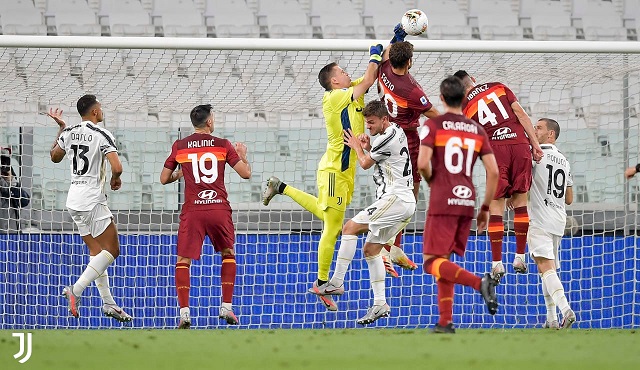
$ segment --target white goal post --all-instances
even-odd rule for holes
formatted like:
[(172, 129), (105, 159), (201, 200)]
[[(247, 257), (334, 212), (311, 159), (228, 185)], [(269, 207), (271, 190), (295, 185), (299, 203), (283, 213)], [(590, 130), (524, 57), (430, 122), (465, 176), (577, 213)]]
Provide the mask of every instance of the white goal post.
[[(173, 141), (191, 132), (188, 112), (197, 104), (212, 103), (216, 112), (215, 135), (247, 143), (254, 173), (249, 182), (228, 171), (226, 175), (237, 231), (238, 274), (234, 301), (242, 328), (352, 327), (371, 299), (366, 268), (359, 251), (346, 278), (347, 293), (338, 299), (339, 313), (328, 313), (306, 290), (315, 277), (320, 222), (286, 197), (276, 198), (268, 208), (261, 205), (260, 196), (265, 180), (273, 174), (301, 189), (315, 194), (315, 170), (327, 143), (321, 109), (322, 90), (316, 79), (319, 69), (335, 60), (355, 78), (364, 73), (372, 40), (97, 37), (1, 35), (0, 42), (0, 153), (9, 160), (14, 179), (31, 197), (26, 207), (0, 209), (0, 289), (5, 297), (0, 303), (0, 329), (118, 326), (100, 315), (97, 290), (88, 288), (79, 321), (69, 319), (58, 292), (87, 263), (86, 251), (64, 207), (69, 176), (67, 164), (52, 164), (47, 156), (57, 128), (43, 113), (52, 107), (63, 107), (67, 123), (78, 119), (74, 102), (85, 93), (97, 94), (105, 111), (105, 125), (114, 133), (125, 168), (122, 191), (107, 193), (121, 236), (122, 254), (110, 270), (114, 295), (123, 307), (131, 308), (135, 327), (174, 327), (177, 315), (173, 270), (181, 184), (160, 185), (157, 178)], [(437, 108), (439, 81), (462, 68), (482, 82), (501, 81), (511, 88), (533, 120), (544, 117), (557, 119), (562, 129), (558, 144), (573, 166), (575, 203), (568, 208), (567, 237), (563, 240), (561, 276), (570, 302), (575, 306), (581, 328), (640, 327), (637, 275), (640, 271), (640, 249), (638, 245), (640, 186), (621, 177), (624, 168), (640, 162), (640, 46), (637, 42), (432, 40), (407, 38), (414, 44), (414, 62), (411, 72)], [(544, 304), (532, 261), (528, 275), (509, 274), (498, 290), (501, 307), (496, 317), (486, 316), (480, 296), (468, 289), (457, 291), (453, 321), (462, 327), (532, 327), (544, 322)], [(435, 323), (437, 301), (432, 279), (418, 270), (387, 281), (391, 318), (377, 322), (375, 326), (426, 327)], [(220, 301), (219, 260), (208, 243), (202, 261), (192, 268), (192, 306), (196, 327), (218, 327), (217, 310)], [(422, 233), (429, 190), (423, 183), (418, 211), (404, 238), (405, 251), (421, 264)], [(479, 274), (489, 270), (489, 247), (485, 235), (472, 235), (463, 267)], [(348, 210), (348, 217), (373, 201), (374, 186), (369, 173), (359, 170), (353, 202)], [(513, 236), (505, 237), (505, 263), (512, 259), (515, 248)], [(479, 164), (474, 171), (476, 186), (482, 190), (484, 172)], [(374, 88), (366, 94), (366, 101), (378, 98)]]

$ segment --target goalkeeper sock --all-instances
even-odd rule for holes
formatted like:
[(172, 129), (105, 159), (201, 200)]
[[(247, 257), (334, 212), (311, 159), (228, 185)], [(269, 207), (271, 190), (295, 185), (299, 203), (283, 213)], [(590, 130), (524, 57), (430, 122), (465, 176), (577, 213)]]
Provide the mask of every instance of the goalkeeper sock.
[(550, 323), (558, 320), (556, 306), (553, 300), (548, 292), (546, 284), (542, 274), (539, 274), (541, 281), (541, 285), (544, 299), (546, 307), (546, 321)]
[[(105, 271), (95, 279), (95, 283), (98, 290), (101, 298), (104, 304), (112, 305), (116, 305), (115, 301), (110, 290), (109, 278), (106, 268)], [(94, 256), (90, 256), (89, 259), (91, 261), (96, 257)]]
[(526, 206), (514, 208), (514, 230), (516, 241), (516, 253), (519, 255), (524, 255), (526, 251), (526, 243), (529, 226), (529, 218), (527, 208)]
[(237, 268), (235, 257), (234, 255), (227, 255), (222, 257), (221, 279), (222, 287), (222, 302), (231, 303), (233, 295), (234, 289), (235, 280)]
[(99, 277), (114, 260), (114, 258), (107, 250), (103, 250), (91, 260), (72, 288), (74, 295), (81, 296), (86, 287)]
[(444, 279), (451, 282), (471, 287), (479, 292), (482, 279), (456, 264), (444, 258), (438, 257), (425, 261), (424, 266), (425, 271), (439, 279)]
[(502, 258), (502, 245), (504, 233), (504, 229), (503, 218), (501, 215), (491, 215), (489, 219), (488, 232), (491, 246), (492, 262), (501, 262)]
[(187, 263), (177, 263), (175, 273), (175, 281), (176, 285), (178, 302), (181, 309), (189, 306), (190, 282), (190, 265)]
[(453, 299), (454, 291), (454, 283), (451, 282), (444, 279), (438, 279), (437, 283), (438, 295), (438, 308), (440, 317), (438, 322), (440, 326), (445, 326), (452, 322)]
[(357, 235), (344, 235), (343, 233), (341, 240), (336, 261), (335, 271), (330, 281), (332, 285), (338, 287), (343, 285), (345, 276), (350, 264), (354, 257), (357, 245)]
[(383, 305), (386, 303), (385, 288), (385, 276), (386, 274), (384, 264), (381, 255), (377, 254), (376, 256), (370, 256), (365, 258), (369, 270), (370, 282), (374, 297), (374, 305)]
[(542, 278), (544, 281), (548, 292), (556, 306), (564, 313), (570, 308), (566, 298), (565, 293), (563, 287), (555, 270), (550, 270), (542, 274)]

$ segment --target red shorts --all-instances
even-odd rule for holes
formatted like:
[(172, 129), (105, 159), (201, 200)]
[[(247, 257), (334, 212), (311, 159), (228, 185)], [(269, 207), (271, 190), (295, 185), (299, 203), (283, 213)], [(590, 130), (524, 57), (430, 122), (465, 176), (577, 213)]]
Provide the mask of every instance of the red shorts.
[(230, 210), (208, 210), (204, 211), (190, 211), (181, 213), (177, 241), (177, 255), (183, 257), (199, 260), (200, 258), (205, 235), (208, 236), (217, 253), (225, 249), (233, 249), (235, 237), (234, 227)]
[(412, 130), (404, 131), (407, 138), (407, 144), (409, 152), (410, 159), (412, 167), (412, 171), (414, 184), (421, 182), (421, 177), (418, 171), (418, 158), (420, 146), (420, 140), (418, 132), (416, 129)]
[(462, 257), (465, 252), (473, 217), (453, 215), (427, 215), (425, 227), (423, 234), (423, 253), (438, 256), (445, 256), (454, 253)]
[(525, 193), (529, 191), (532, 180), (532, 156), (530, 148), (528, 144), (510, 144), (500, 145), (492, 143), (491, 144), (499, 169), (499, 181), (494, 199), (508, 198), (515, 193)]

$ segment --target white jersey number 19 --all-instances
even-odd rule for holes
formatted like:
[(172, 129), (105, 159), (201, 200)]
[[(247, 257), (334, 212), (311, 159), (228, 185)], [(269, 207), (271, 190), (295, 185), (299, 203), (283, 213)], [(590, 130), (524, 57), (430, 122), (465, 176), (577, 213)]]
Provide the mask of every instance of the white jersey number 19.
[[(485, 125), (490, 122), (492, 126), (497, 125), (496, 115), (490, 110), (487, 104), (483, 99), (478, 100), (478, 120), (480, 124)], [(509, 116), (505, 108), (498, 97), (495, 92), (494, 92), (487, 95), (487, 98), (494, 102), (501, 114), (504, 119), (508, 119)]]

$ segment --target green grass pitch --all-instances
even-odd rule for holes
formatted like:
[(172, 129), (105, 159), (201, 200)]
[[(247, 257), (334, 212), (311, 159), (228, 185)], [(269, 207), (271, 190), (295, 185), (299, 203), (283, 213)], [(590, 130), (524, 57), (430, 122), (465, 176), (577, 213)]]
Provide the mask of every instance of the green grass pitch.
[(33, 330), (33, 349), (31, 358), (22, 365), (12, 357), (18, 351), (19, 341), (9, 330), (0, 330), (0, 368), (4, 370), (15, 369), (105, 369), (122, 370), (131, 369), (176, 370), (215, 369), (235, 370), (246, 369), (432, 369), (436, 370), (463, 369), (564, 369), (640, 369), (640, 334), (635, 330), (589, 330), (573, 329), (556, 331), (547, 329), (459, 329), (455, 335), (438, 335), (429, 333), (427, 329), (357, 329), (307, 330), (270, 330)]

